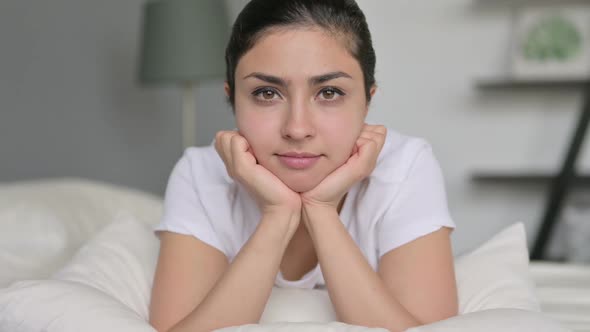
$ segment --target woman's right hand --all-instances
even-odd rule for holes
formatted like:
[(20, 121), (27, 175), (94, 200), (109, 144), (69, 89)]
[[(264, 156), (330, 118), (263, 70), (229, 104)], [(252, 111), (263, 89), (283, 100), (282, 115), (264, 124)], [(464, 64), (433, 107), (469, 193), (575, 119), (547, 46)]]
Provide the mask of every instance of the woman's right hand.
[(300, 214), (301, 206), (301, 202), (300, 195), (293, 191), (276, 176), (267, 169), (258, 163), (255, 157), (251, 151), (250, 146), (246, 139), (236, 131), (220, 131), (216, 133), (215, 147), (226, 167), (227, 172), (231, 178), (238, 181), (243, 184), (250, 193), (254, 195), (262, 213), (279, 213), (283, 212)]

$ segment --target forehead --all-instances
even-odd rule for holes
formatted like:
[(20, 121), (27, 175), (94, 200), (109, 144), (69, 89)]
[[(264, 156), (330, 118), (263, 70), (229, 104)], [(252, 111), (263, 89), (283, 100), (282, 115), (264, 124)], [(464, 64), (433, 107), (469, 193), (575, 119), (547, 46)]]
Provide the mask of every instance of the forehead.
[(333, 34), (317, 28), (284, 28), (270, 30), (257, 40), (255, 44), (240, 60), (236, 69), (237, 78), (241, 78), (254, 71), (294, 78), (300, 77), (302, 78), (316, 75), (320, 73), (336, 71), (343, 71), (355, 78), (361, 78), (362, 74), (360, 66), (347, 47), (346, 37)]

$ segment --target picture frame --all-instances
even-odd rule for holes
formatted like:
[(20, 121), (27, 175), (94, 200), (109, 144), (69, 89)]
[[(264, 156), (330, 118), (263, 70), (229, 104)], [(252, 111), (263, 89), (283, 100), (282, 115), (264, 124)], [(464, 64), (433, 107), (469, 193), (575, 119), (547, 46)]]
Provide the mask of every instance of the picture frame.
[(518, 7), (514, 13), (513, 32), (513, 39), (511, 51), (510, 73), (513, 78), (520, 79), (531, 79), (582, 80), (590, 78), (590, 5), (558, 5), (531, 5)]

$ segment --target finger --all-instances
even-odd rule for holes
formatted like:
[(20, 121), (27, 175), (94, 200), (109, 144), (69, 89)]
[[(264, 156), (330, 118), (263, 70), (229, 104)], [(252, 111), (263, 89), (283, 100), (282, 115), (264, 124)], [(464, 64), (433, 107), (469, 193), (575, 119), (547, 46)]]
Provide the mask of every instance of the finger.
[(362, 137), (360, 137), (358, 141), (358, 152), (360, 159), (365, 161), (372, 158), (376, 160), (376, 156), (379, 152), (379, 145), (375, 140), (369, 139)]
[(378, 143), (374, 140), (369, 138), (361, 137), (357, 140), (358, 146), (358, 151), (359, 155), (363, 155), (363, 156), (368, 152), (372, 151), (372, 149), (376, 149), (378, 147)]
[(373, 140), (377, 142), (381, 140), (382, 140), (383, 136), (380, 134), (372, 132), (362, 132), (360, 136), (358, 137), (362, 137), (364, 138)]
[(374, 132), (379, 134), (384, 135), (387, 133), (387, 129), (385, 126), (381, 125), (366, 125), (364, 129), (367, 131)]
[(245, 138), (239, 135), (234, 135), (231, 137), (230, 146), (230, 151), (232, 155), (232, 157), (238, 157), (242, 154), (248, 151), (250, 147)]
[[(254, 153), (251, 146), (250, 146), (248, 142), (248, 147), (246, 151), (248, 153), (255, 157), (254, 155)], [(256, 164), (258, 164), (258, 160), (255, 158)], [(247, 140), (246, 141), (247, 143)]]
[(367, 128), (361, 132), (361, 135), (364, 135), (377, 138), (377, 137), (384, 138), (385, 138), (386, 134), (387, 131), (385, 127), (381, 126), (374, 126), (376, 127)]
[(378, 153), (381, 151), (384, 145), (385, 140), (384, 137), (376, 136), (362, 136), (358, 138), (364, 138), (362, 139), (367, 141), (362, 141), (357, 144), (361, 145), (366, 144), (366, 142), (370, 141), (375, 143), (377, 148)]
[(360, 144), (358, 153), (360, 166), (358, 171), (359, 171), (361, 177), (368, 176), (373, 170), (375, 166), (378, 155), (380, 151), (378, 143), (371, 139), (362, 138), (359, 138)]
[(365, 124), (363, 129), (359, 135), (359, 136), (353, 147), (350, 155), (352, 156), (357, 153), (358, 153), (359, 147), (360, 145), (364, 144), (365, 141), (359, 141), (358, 139), (362, 137), (362, 138), (371, 139), (378, 139), (371, 131), (366, 129), (371, 125), (369, 125)]
[(372, 142), (376, 144), (378, 147), (380, 144), (380, 138), (369, 134), (364, 134), (358, 137), (357, 142), (356, 142), (359, 148), (360, 148), (364, 145), (370, 142)]
[(355, 144), (353, 146), (351, 154), (350, 154), (351, 156), (357, 153), (358, 151), (358, 144), (356, 141)]
[(224, 133), (224, 131), (218, 131), (215, 135), (215, 143), (214, 145), (216, 150), (220, 156), (222, 156), (223, 150), (221, 147), (222, 146), (221, 143), (222, 137)]
[(239, 135), (235, 135), (231, 137), (231, 145), (230, 145), (234, 171), (236, 174), (243, 178), (245, 174), (248, 164), (253, 163), (253, 155), (250, 153), (248, 151), (250, 147), (246, 139)]
[(225, 150), (224, 146), (228, 136), (230, 133), (227, 131), (220, 131), (216, 133), (215, 143), (215, 147), (218, 154), (222, 160), (225, 166), (227, 172), (230, 178), (234, 177), (232, 169), (231, 156), (228, 156)]
[(375, 131), (371, 131), (369, 130), (362, 132), (360, 136), (366, 138), (374, 140), (378, 145), (381, 149), (384, 144), (386, 137), (386, 130), (384, 126), (383, 128), (385, 129), (375, 128)]
[(234, 162), (233, 157), (231, 151), (231, 141), (233, 136), (235, 136), (235, 132), (228, 131), (224, 136), (222, 140), (222, 146), (224, 153), (226, 159), (229, 167), (232, 170), (232, 174), (234, 170)]

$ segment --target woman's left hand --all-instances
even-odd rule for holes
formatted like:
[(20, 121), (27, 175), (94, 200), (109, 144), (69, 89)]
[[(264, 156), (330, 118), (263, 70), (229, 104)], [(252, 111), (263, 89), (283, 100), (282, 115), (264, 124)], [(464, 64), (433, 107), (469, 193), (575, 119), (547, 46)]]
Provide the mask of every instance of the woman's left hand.
[(314, 188), (301, 194), (302, 208), (314, 206), (326, 207), (330, 208), (337, 209), (339, 202), (353, 185), (371, 174), (375, 167), (377, 159), (383, 146), (385, 140), (387, 129), (381, 125), (369, 125), (365, 124), (361, 133), (355, 144), (352, 154), (344, 164), (331, 173)]

